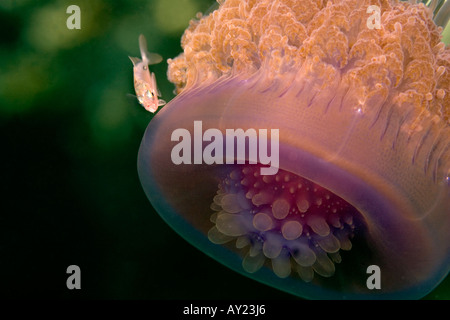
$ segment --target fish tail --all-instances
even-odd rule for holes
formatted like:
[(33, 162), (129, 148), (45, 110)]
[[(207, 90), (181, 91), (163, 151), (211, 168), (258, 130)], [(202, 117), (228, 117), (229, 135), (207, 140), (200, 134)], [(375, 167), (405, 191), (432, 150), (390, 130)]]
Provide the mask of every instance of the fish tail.
[(145, 35), (140, 34), (139, 39), (139, 44), (142, 60), (144, 63), (148, 65), (149, 63), (149, 61), (147, 52), (147, 42), (144, 36)]
[(162, 57), (160, 55), (156, 53), (152, 53), (148, 52), (147, 47), (147, 42), (143, 34), (142, 36), (142, 33), (139, 37), (139, 44), (142, 60), (145, 64), (150, 65), (159, 63), (162, 61)]

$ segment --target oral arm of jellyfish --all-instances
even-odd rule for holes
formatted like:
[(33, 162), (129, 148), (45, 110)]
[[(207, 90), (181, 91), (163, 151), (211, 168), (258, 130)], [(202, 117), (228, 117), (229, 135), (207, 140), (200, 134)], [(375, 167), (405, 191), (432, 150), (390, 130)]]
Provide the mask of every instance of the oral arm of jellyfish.
[(134, 84), (136, 95), (140, 104), (148, 111), (153, 113), (157, 111), (158, 107), (166, 104), (166, 101), (158, 98), (161, 94), (157, 87), (156, 79), (154, 73), (149, 71), (149, 65), (160, 63), (162, 61), (162, 57), (156, 53), (151, 53), (147, 51), (147, 43), (145, 37), (141, 34), (139, 37), (139, 45), (142, 59), (135, 57), (129, 57), (133, 64)]

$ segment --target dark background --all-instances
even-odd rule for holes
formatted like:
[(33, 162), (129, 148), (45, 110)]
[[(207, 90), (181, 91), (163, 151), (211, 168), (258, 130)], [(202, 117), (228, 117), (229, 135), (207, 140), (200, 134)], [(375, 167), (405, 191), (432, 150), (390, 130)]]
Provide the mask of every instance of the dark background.
[[(196, 12), (212, 10), (213, 0), (121, 0), (115, 1), (97, 0), (71, 1), (0, 0), (0, 95), (1, 173), (0, 238), (0, 297), (8, 298), (188, 299), (298, 299), (244, 277), (219, 264), (186, 242), (166, 225), (152, 207), (141, 188), (136, 167), (138, 148), (145, 129), (152, 116), (139, 105), (134, 97), (126, 96), (133, 93), (132, 65), (127, 55), (139, 56), (138, 37), (141, 32), (147, 37), (150, 51), (160, 53), (165, 62), (151, 67), (156, 75), (163, 99), (170, 101), (173, 97), (173, 85), (166, 80), (167, 60), (181, 53), (180, 37)], [(81, 8), (81, 30), (67, 30), (66, 25), (66, 8), (73, 3)], [(66, 268), (73, 263), (81, 268), (81, 290), (68, 290), (66, 286)], [(449, 277), (426, 298), (450, 299)]]

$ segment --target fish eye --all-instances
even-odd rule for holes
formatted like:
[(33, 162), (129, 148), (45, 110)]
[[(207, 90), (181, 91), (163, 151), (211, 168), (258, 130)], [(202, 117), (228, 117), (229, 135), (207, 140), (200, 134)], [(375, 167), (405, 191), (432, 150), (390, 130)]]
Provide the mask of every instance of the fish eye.
[(145, 65), (143, 66), (143, 70), (147, 70), (148, 67)]

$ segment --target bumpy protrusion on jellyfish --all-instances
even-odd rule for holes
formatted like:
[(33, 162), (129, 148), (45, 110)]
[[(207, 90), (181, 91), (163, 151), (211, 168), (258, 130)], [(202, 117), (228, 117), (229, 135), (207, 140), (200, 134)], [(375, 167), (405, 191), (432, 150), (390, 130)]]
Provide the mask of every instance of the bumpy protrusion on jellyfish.
[[(400, 108), (405, 104), (415, 104), (415, 117), (410, 124), (410, 130), (423, 130), (419, 123), (427, 118), (450, 123), (450, 51), (441, 40), (442, 28), (432, 23), (433, 11), (421, 3), (414, 5), (410, 3), (386, 0), (368, 1), (355, 0), (337, 1), (316, 0), (312, 1), (282, 0), (266, 0), (258, 1), (226, 0), (219, 9), (200, 20), (192, 20), (182, 39), (183, 53), (174, 59), (169, 59), (168, 77), (180, 93), (187, 87), (200, 83), (211, 82), (227, 74), (253, 73), (262, 68), (267, 68), (272, 78), (303, 68), (321, 77), (324, 90), (333, 78), (337, 77), (354, 88), (355, 99), (363, 108), (370, 108), (371, 100), (390, 100)], [(367, 13), (367, 8), (373, 5), (380, 7), (381, 27), (372, 29), (367, 27), (367, 21), (371, 15)], [(448, 12), (450, 5), (448, 0), (440, 10)], [(435, 6), (437, 1), (432, 1), (431, 6)]]
[(358, 211), (345, 201), (316, 184), (286, 171), (281, 171), (273, 176), (260, 176), (258, 167), (249, 166), (233, 170), (221, 183), (211, 207), (215, 211), (210, 218), (215, 225), (208, 231), (208, 237), (213, 243), (222, 244), (236, 240), (235, 244), (238, 249), (248, 248), (242, 263), (244, 269), (252, 273), (258, 271), (266, 260), (270, 260), (273, 271), (279, 278), (285, 278), (293, 272), (298, 273), (299, 277), (307, 282), (311, 281), (316, 273), (324, 277), (331, 277), (335, 271), (334, 263), (341, 263), (340, 250), (350, 250), (352, 245), (350, 240), (353, 236), (354, 218), (358, 216)]

